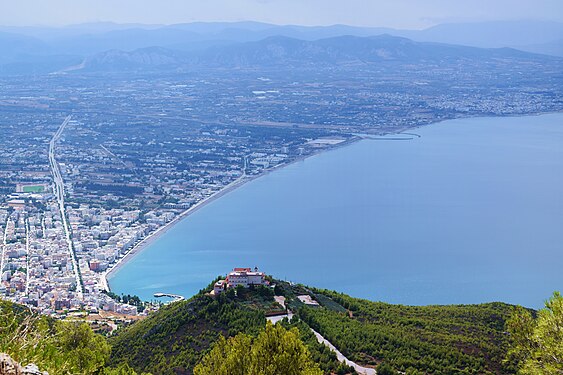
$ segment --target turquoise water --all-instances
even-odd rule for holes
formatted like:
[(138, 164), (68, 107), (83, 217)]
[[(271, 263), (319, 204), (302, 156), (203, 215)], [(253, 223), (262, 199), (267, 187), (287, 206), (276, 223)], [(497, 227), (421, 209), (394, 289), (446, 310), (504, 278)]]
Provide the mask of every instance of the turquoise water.
[(367, 299), (406, 304), (441, 304), (501, 301), (539, 308), (554, 290), (563, 290), (563, 114), (510, 118), (483, 118), (447, 121), (415, 130), (422, 137), (408, 141), (366, 140), (309, 158), (255, 180), (215, 201), (183, 220), (122, 268), (109, 282), (114, 292), (136, 294), (149, 300), (156, 291), (191, 296), (218, 275), (225, 274), (234, 267), (256, 266), (278, 278), (336, 290)]

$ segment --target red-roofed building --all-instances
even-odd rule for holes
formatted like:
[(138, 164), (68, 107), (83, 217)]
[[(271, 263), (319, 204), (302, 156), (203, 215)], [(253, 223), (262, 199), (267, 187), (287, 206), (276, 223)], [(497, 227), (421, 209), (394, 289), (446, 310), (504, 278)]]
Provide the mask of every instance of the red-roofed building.
[(255, 268), (253, 272), (250, 268), (234, 268), (232, 272), (229, 273), (226, 279), (227, 285), (230, 289), (241, 285), (245, 287), (249, 287), (251, 285), (268, 285), (268, 282), (265, 278), (265, 273), (258, 271), (258, 268)]

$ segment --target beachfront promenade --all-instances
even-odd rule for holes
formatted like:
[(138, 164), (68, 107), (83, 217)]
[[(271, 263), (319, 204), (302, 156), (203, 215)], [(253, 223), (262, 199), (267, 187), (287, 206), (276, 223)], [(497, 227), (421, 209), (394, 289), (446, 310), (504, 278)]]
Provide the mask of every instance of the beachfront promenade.
[(111, 291), (108, 279), (136, 255), (157, 239), (181, 220), (187, 217), (203, 207), (240, 186), (251, 179), (246, 175), (247, 163), (247, 157), (245, 157), (241, 176), (221, 189), (198, 202), (180, 214), (168, 223), (160, 227), (136, 243), (128, 252), (109, 268), (101, 274), (100, 283), (102, 289), (106, 291)]
[[(109, 280), (121, 267), (180, 221), (210, 203), (244, 184), (270, 172), (331, 148), (345, 144), (346, 138), (308, 138), (297, 151), (290, 147), (295, 140), (281, 142), (276, 148), (269, 143), (261, 147), (248, 148), (246, 138), (217, 151), (215, 142), (198, 154), (205, 155), (216, 151), (221, 153), (215, 158), (179, 163), (172, 161), (170, 154), (163, 155), (159, 145), (151, 155), (133, 162), (128, 156), (129, 146), (128, 133), (111, 141), (104, 137), (109, 128), (98, 129), (89, 122), (68, 116), (56, 124), (56, 128), (49, 136), (46, 170), (49, 174), (43, 190), (15, 192), (9, 203), (15, 211), (0, 210), (1, 228), (0, 266), (6, 267), (8, 261), (15, 270), (4, 275), (0, 291), (14, 302), (33, 305), (46, 314), (63, 314), (68, 309), (80, 309), (92, 312), (103, 310), (130, 315), (136, 314), (135, 307), (113, 300)], [(200, 147), (210, 141), (208, 132), (183, 138), (176, 146), (190, 153), (194, 142)], [(86, 137), (87, 147), (80, 147), (84, 134), (98, 134), (96, 138)], [(148, 137), (142, 152), (146, 156), (153, 142)], [(223, 132), (218, 130), (214, 135), (222, 142)], [(125, 294), (135, 291), (119, 290)]]

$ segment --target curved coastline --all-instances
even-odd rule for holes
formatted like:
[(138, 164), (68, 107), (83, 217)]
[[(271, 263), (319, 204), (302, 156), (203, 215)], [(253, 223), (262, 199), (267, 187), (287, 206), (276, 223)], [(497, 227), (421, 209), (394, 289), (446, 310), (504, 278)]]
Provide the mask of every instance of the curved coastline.
[[(534, 117), (546, 115), (558, 114), (562, 112), (554, 111), (556, 112), (542, 112), (509, 116), (471, 116), (448, 119), (442, 119), (433, 123), (400, 129), (395, 132), (380, 135), (374, 137), (367, 134), (356, 134), (351, 138), (341, 143), (335, 145), (327, 149), (320, 150), (308, 155), (297, 158), (288, 163), (280, 164), (268, 169), (257, 175), (250, 176), (244, 175), (224, 187), (220, 190), (208, 197), (200, 201), (193, 206), (181, 213), (171, 221), (156, 230), (141, 240), (129, 251), (106, 271), (102, 273), (100, 282), (102, 287), (106, 292), (111, 290), (109, 281), (125, 264), (146, 248), (180, 221), (217, 199), (253, 180), (266, 175), (277, 170), (326, 152), (347, 146), (361, 140), (400, 140), (398, 141), (411, 140), (422, 137), (420, 135), (412, 132), (429, 125), (434, 125), (453, 120), (463, 120), (492, 117)], [(386, 138), (378, 138), (387, 135), (406, 135), (411, 137), (409, 138), (392, 139)]]
[(172, 220), (154, 231), (134, 245), (128, 252), (101, 275), (101, 285), (102, 289), (108, 292), (112, 290), (109, 281), (123, 266), (169, 230), (180, 221), (186, 218), (202, 208), (232, 191), (258, 178), (265, 176), (270, 173), (293, 164), (300, 162), (324, 152), (333, 150), (350, 145), (366, 138), (355, 136), (351, 138), (333, 146), (327, 149), (320, 150), (311, 154), (297, 158), (288, 163), (279, 164), (264, 171), (256, 175), (250, 176), (244, 174), (237, 179), (206, 198), (198, 202), (194, 205), (181, 213)]
[(200, 201), (188, 209), (184, 211), (172, 220), (154, 231), (134, 245), (132, 249), (128, 252), (107, 270), (101, 276), (103, 290), (110, 291), (109, 279), (124, 265), (170, 229), (181, 220), (185, 218), (222, 196), (261, 175), (250, 177), (244, 175), (232, 182), (210, 196)]

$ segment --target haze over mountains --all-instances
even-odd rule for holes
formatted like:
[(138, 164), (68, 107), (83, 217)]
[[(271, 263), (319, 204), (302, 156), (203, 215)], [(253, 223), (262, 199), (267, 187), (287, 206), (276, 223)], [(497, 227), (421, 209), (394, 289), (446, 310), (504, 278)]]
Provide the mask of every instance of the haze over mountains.
[(305, 68), (337, 66), (341, 68), (348, 66), (365, 66), (370, 64), (381, 63), (438, 64), (442, 62), (454, 63), (469, 62), (481, 63), (497, 59), (539, 61), (556, 59), (546, 56), (535, 55), (507, 48), (497, 49), (486, 49), (433, 43), (417, 42), (404, 38), (385, 35), (370, 37), (342, 36), (310, 41), (278, 36), (268, 38), (255, 42), (238, 43), (231, 45), (210, 47), (204, 50), (189, 52), (158, 47), (147, 47), (128, 52), (120, 50), (112, 50), (99, 53), (85, 59), (83, 63), (67, 70), (99, 71), (163, 70), (205, 68), (291, 67)]
[(563, 23), (531, 21), (505, 21), (495, 22), (455, 24), (443, 24), (423, 30), (398, 30), (382, 28), (366, 28), (341, 25), (313, 27), (297, 26), (280, 26), (255, 22), (178, 24), (165, 26), (152, 25), (100, 23), (75, 25), (59, 28), (37, 27), (0, 27), (0, 73), (7, 74), (46, 73), (68, 69), (102, 70), (108, 68), (112, 70), (129, 69), (142, 66), (176, 67), (180, 65), (219, 64), (230, 66), (282, 63), (298, 60), (305, 62), (340, 63), (347, 61), (438, 58), (446, 56), (455, 58), (507, 56), (524, 56), (516, 51), (479, 51), (474, 49), (415, 42), (443, 43), (485, 48), (511, 47), (535, 53), (563, 56)]

